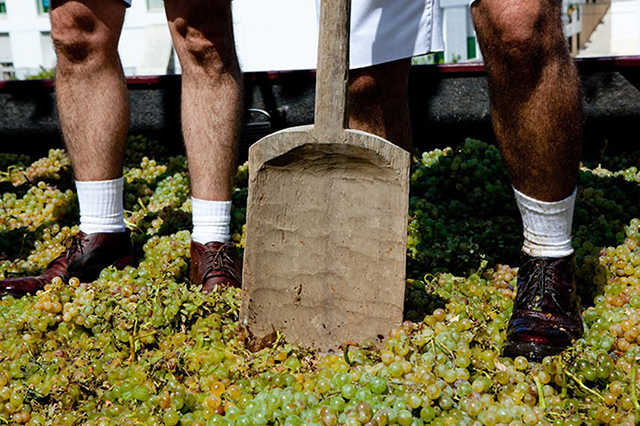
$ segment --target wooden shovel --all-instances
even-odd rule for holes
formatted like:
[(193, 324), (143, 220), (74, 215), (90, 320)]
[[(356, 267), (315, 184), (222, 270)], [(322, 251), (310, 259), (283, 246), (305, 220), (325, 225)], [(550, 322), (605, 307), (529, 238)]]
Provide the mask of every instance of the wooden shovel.
[(287, 341), (324, 351), (335, 351), (348, 341), (360, 342), (370, 339), (379, 345), (391, 329), (398, 326), (402, 320), (404, 298), (410, 154), (380, 137), (360, 131), (348, 130), (348, 65), (350, 0), (322, 0), (321, 9), (315, 114), (315, 125), (288, 129), (263, 138), (249, 149), (249, 194), (240, 324), (249, 337), (249, 346), (256, 350), (268, 344), (276, 329), (281, 331)]

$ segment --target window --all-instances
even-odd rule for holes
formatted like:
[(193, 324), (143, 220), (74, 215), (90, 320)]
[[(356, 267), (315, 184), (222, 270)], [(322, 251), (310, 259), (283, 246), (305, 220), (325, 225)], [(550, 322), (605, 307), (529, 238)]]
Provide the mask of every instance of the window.
[(44, 14), (49, 12), (50, 8), (50, 0), (36, 0), (37, 2), (38, 7), (38, 11), (40, 14)]
[(477, 57), (476, 48), (476, 38), (474, 37), (467, 37), (467, 58), (469, 59), (473, 59)]
[(164, 0), (147, 0), (147, 4), (148, 10), (153, 11), (160, 11), (164, 10)]
[(0, 33), (0, 80), (7, 80), (15, 77), (12, 55), (12, 51), (10, 41), (10, 37), (8, 33)]
[(54, 50), (53, 43), (50, 32), (40, 32), (40, 39), (42, 54), (42, 65), (45, 70), (49, 70), (55, 67), (56, 59)]
[(12, 54), (12, 50), (10, 41), (10, 37), (9, 33), (0, 33), (0, 63), (12, 63), (13, 61)]
[(15, 71), (13, 67), (13, 63), (11, 62), (0, 62), (0, 81), (6, 80), (10, 80), (15, 78)]

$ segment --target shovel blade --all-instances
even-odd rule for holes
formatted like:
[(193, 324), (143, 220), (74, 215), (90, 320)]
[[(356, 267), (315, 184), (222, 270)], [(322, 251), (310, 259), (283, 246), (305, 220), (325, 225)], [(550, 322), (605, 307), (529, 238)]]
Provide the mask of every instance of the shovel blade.
[(347, 341), (361, 342), (370, 339), (380, 346), (390, 330), (402, 322), (405, 281), (409, 154), (381, 138), (363, 132), (348, 130), (343, 132), (343, 140), (333, 143), (318, 139), (312, 130), (304, 128), (279, 132), (264, 139), (251, 147), (247, 228), (243, 280), (243, 297), (240, 322), (253, 342), (269, 342), (268, 336), (278, 329), (289, 342), (324, 351), (336, 351)]

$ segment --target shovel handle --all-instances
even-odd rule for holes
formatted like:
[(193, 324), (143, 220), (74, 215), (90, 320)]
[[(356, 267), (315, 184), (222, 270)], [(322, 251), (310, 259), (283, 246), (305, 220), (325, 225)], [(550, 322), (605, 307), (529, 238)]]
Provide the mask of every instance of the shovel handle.
[(333, 135), (338, 136), (344, 129), (348, 128), (348, 101), (349, 57), (350, 13), (351, 0), (322, 0), (320, 12), (320, 27), (318, 43), (318, 53), (314, 126), (315, 132), (329, 137)]

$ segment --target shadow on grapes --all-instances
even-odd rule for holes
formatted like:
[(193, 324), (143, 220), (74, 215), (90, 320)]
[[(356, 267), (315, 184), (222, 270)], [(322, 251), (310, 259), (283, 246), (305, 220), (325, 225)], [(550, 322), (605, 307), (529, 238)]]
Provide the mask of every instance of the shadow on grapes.
[(435, 292), (427, 288), (423, 280), (410, 280), (405, 289), (404, 314), (404, 320), (419, 322), (423, 320), (426, 315), (432, 314), (435, 310), (444, 308), (446, 304), (446, 300)]
[[(455, 149), (436, 150), (423, 154), (416, 163), (411, 178), (409, 210), (407, 278), (418, 280), (428, 274), (449, 272), (462, 277), (478, 269), (484, 260), (490, 268), (499, 263), (518, 267), (522, 240), (522, 226), (509, 177), (497, 147), (480, 141), (469, 139)], [(583, 167), (580, 172), (573, 224), (573, 239), (579, 275), (586, 284), (581, 286), (583, 300), (590, 304), (596, 292), (594, 279), (603, 268), (595, 264), (602, 249), (622, 243), (625, 237), (625, 226), (639, 214), (640, 188), (634, 180), (635, 169), (616, 175)], [(610, 159), (610, 164), (626, 165), (623, 160)]]
[(24, 168), (32, 163), (32, 159), (27, 155), (23, 154), (11, 153), (0, 153), (0, 170), (4, 170), (8, 172), (8, 169), (17, 167), (20, 168)]
[(23, 184), (18, 186), (14, 186), (11, 182), (7, 181), (2, 181), (0, 184), (0, 193), (13, 193), (18, 198), (23, 198), (28, 191), (33, 185), (27, 184)]
[(635, 167), (637, 173), (637, 168), (640, 167), (640, 151), (628, 152), (628, 148), (622, 145), (618, 146), (609, 146), (608, 141), (605, 139), (603, 148), (596, 153), (589, 155), (587, 154), (583, 160), (584, 166), (589, 169), (606, 169), (616, 171), (628, 169)]
[(137, 258), (141, 258), (144, 254), (143, 249), (144, 245), (151, 237), (156, 236), (160, 237), (171, 235), (179, 231), (186, 229), (191, 229), (192, 225), (191, 213), (167, 206), (158, 211), (148, 211), (137, 223), (131, 234), (135, 253)]
[(34, 248), (34, 243), (38, 240), (41, 235), (41, 230), (47, 225), (42, 225), (35, 231), (29, 231), (25, 226), (0, 232), (0, 261), (7, 260), (11, 260), (21, 258), (25, 258)]
[(30, 187), (29, 185), (22, 185), (14, 186), (13, 181), (15, 171), (26, 169), (32, 162), (31, 158), (27, 155), (11, 153), (0, 153), (0, 193), (6, 193), (8, 192), (15, 193), (17, 197), (23, 197)]
[(72, 173), (70, 169), (65, 168), (58, 171), (53, 175), (48, 175), (44, 174), (37, 176), (33, 176), (32, 173), (27, 173), (20, 169), (11, 169), (7, 172), (0, 172), (0, 181), (0, 194), (5, 193), (12, 193), (18, 198), (24, 197), (32, 188), (37, 187), (40, 182), (44, 183), (45, 187), (59, 190), (63, 192), (70, 189), (75, 191), (75, 186)]
[(589, 306), (593, 303), (594, 297), (602, 293), (601, 289), (607, 282), (608, 266), (601, 256), (624, 242), (626, 237), (625, 228), (633, 218), (638, 218), (640, 211), (640, 188), (636, 182), (628, 181), (629, 177), (622, 174), (612, 175), (605, 173), (599, 168), (591, 170), (584, 168), (579, 175), (579, 187), (574, 214), (573, 241), (576, 257), (577, 273), (579, 281), (579, 292), (585, 306)]
[[(47, 221), (39, 225), (35, 230), (31, 230), (26, 226), (22, 226), (12, 229), (5, 230), (0, 232), (0, 262), (7, 260), (14, 262), (18, 260), (25, 260), (35, 252), (40, 252), (44, 250), (43, 241), (43, 237), (46, 232), (50, 236), (53, 229), (60, 229), (65, 226), (70, 226), (77, 221), (77, 218), (66, 218), (62, 220)], [(28, 270), (20, 272), (20, 276), (41, 273), (46, 263), (39, 268), (34, 265)], [(58, 253), (51, 253), (53, 257), (48, 260), (45, 259), (46, 262), (52, 260)], [(57, 231), (52, 232), (57, 233)]]
[(58, 189), (63, 192), (67, 190), (75, 188), (70, 160), (65, 151), (61, 149), (51, 149), (47, 156), (31, 162), (30, 157), (20, 154), (8, 154), (0, 153), (0, 189), (1, 193), (11, 192), (20, 197), (24, 196), (32, 187), (44, 185), (48, 188)]
[(160, 161), (169, 157), (169, 152), (168, 148), (155, 140), (151, 140), (141, 135), (132, 136), (129, 136), (125, 147), (124, 164), (125, 167), (138, 167), (144, 157)]
[(521, 240), (521, 225), (509, 179), (497, 147), (479, 141), (468, 139), (465, 143), (454, 149), (437, 150), (426, 153), (419, 159), (411, 178), (409, 210), (407, 276), (418, 279), (428, 273), (449, 272), (456, 274), (466, 274), (472, 269), (477, 269), (484, 259), (490, 265), (517, 262)]

